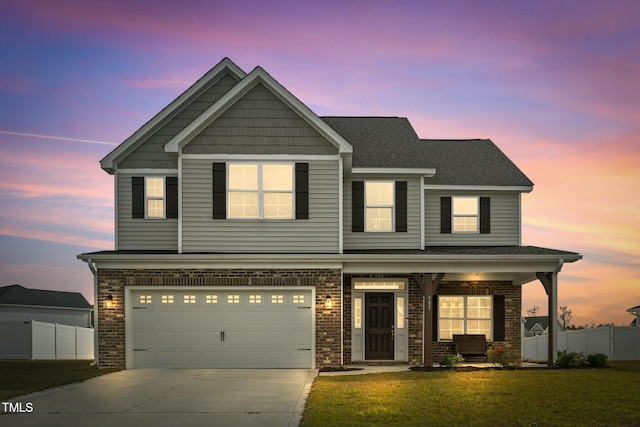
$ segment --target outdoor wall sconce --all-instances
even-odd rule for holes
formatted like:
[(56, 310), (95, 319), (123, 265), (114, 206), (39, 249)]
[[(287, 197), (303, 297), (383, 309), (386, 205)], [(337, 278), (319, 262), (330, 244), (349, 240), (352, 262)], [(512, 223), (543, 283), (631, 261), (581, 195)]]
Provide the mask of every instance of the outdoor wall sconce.
[(325, 302), (324, 304), (326, 309), (330, 309), (334, 306), (333, 305), (332, 299), (330, 295), (327, 295), (325, 298)]
[(115, 309), (116, 307), (116, 303), (113, 299), (113, 297), (112, 295), (108, 295), (105, 299), (103, 303), (104, 308), (109, 309)]

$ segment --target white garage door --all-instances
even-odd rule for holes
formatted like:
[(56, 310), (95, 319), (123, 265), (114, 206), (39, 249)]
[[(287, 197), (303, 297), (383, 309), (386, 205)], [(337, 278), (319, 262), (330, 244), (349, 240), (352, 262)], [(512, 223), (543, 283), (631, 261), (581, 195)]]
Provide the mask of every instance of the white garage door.
[(150, 290), (131, 290), (129, 302), (132, 323), (130, 329), (132, 335), (130, 355), (133, 368), (157, 367), (181, 368), (312, 368), (312, 294), (310, 289), (282, 290), (200, 290), (173, 288), (161, 288)]

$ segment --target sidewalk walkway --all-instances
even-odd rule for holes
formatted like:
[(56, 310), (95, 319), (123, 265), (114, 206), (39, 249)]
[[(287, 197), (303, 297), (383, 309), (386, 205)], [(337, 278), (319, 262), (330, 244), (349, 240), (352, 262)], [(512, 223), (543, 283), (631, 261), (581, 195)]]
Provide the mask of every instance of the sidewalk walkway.
[[(393, 372), (409, 372), (411, 367), (408, 365), (374, 366), (358, 365), (349, 365), (344, 368), (353, 369), (355, 370), (351, 370), (328, 372), (319, 372), (318, 376), (356, 375)], [(460, 366), (463, 367), (490, 368), (497, 367), (492, 363), (464, 363)], [(523, 362), (522, 367), (530, 368), (535, 367), (543, 368), (547, 367), (546, 364)], [(434, 367), (439, 367), (439, 364), (434, 364)]]

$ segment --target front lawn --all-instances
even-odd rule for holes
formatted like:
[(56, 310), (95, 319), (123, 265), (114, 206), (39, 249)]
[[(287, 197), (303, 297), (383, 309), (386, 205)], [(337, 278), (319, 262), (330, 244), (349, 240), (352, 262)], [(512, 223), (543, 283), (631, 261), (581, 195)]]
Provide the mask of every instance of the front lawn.
[(5, 400), (14, 397), (49, 388), (86, 380), (93, 377), (117, 371), (113, 369), (100, 369), (89, 366), (90, 361), (17, 361), (2, 360), (0, 364), (0, 400)]
[(640, 362), (612, 362), (610, 369), (560, 370), (483, 370), (467, 372), (446, 371), (442, 372), (412, 372), (340, 376), (321, 376), (316, 379), (306, 404), (302, 425), (306, 427), (327, 426), (491, 426), (640, 426)]

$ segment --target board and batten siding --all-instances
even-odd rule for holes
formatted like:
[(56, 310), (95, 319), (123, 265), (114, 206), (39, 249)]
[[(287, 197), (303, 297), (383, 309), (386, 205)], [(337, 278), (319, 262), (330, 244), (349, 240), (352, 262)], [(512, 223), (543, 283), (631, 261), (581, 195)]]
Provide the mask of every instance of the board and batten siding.
[[(520, 245), (520, 193), (512, 192), (494, 192), (480, 191), (476, 192), (462, 191), (438, 191), (426, 190), (425, 195), (425, 246), (471, 246)], [(456, 196), (475, 196), (490, 197), (490, 233), (484, 234), (469, 234), (441, 233), (440, 197), (454, 197)]]
[(193, 100), (174, 116), (161, 126), (154, 134), (149, 136), (146, 140), (118, 163), (118, 168), (177, 168), (176, 159), (164, 151), (164, 145), (209, 107), (237, 83), (237, 79), (230, 74), (226, 74), (207, 88), (203, 88), (202, 92), (194, 96)]
[[(359, 175), (355, 177), (345, 177), (344, 186), (344, 250), (382, 249), (420, 249), (420, 235), (421, 231), (420, 220), (420, 177), (402, 177), (398, 178), (375, 175)], [(407, 181), (407, 232), (352, 232), (352, 181), (368, 181)]]
[(333, 145), (306, 121), (262, 84), (258, 84), (232, 105), (199, 134), (183, 147), (183, 154), (230, 154), (275, 155), (279, 154), (296, 155), (327, 155), (338, 154), (338, 149)]
[[(117, 186), (117, 245), (116, 250), (178, 250), (178, 219), (154, 219), (132, 218), (132, 194), (131, 177), (136, 176), (142, 176), (146, 174), (119, 172), (116, 174)], [(162, 177), (167, 174), (157, 174)], [(177, 176), (177, 172), (172, 176)]]
[(339, 165), (338, 158), (333, 159), (305, 161), (309, 163), (309, 219), (274, 220), (256, 219), (212, 219), (212, 165), (215, 160), (205, 159), (182, 159), (182, 204), (183, 235), (182, 242), (183, 252), (240, 252), (263, 253), (338, 253), (339, 242), (338, 223)]

